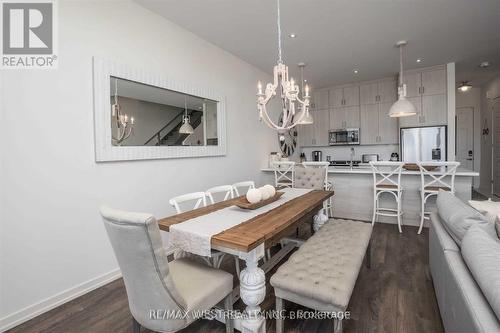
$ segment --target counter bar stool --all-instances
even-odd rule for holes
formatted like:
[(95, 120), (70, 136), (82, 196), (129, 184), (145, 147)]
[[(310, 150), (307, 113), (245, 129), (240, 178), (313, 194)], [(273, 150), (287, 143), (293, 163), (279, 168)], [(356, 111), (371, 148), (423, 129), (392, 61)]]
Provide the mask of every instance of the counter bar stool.
[[(312, 167), (313, 168), (324, 168), (325, 174), (325, 176), (324, 189), (328, 191), (333, 189), (333, 185), (332, 182), (328, 181), (328, 172), (329, 162), (328, 162), (309, 161), (311, 162), (302, 162), (301, 164), (306, 168)], [(330, 197), (325, 203), (324, 207), (326, 212), (329, 217), (333, 217), (333, 197)]]
[[(397, 217), (398, 227), (400, 234), (402, 231), (402, 217), (403, 213), (401, 208), (402, 200), (401, 174), (404, 163), (402, 162), (378, 162), (372, 161), (370, 164), (372, 170), (373, 178), (374, 208), (372, 220), (372, 226), (375, 223), (377, 216), (386, 216)], [(391, 208), (380, 207), (379, 202), (379, 198), (382, 193), (387, 193), (393, 195), (397, 204), (397, 209)]]
[(294, 178), (295, 162), (291, 161), (280, 161), (278, 162), (274, 162), (273, 165), (275, 177), (275, 188), (281, 187), (294, 188)]
[[(194, 202), (194, 206), (189, 210), (193, 209), (193, 210), (201, 207), (205, 207), (207, 203), (206, 200), (206, 196), (205, 192), (194, 192), (175, 197), (170, 199), (169, 203), (176, 209), (177, 214), (183, 213), (183, 209), (181, 209), (180, 205), (189, 202)], [(215, 268), (219, 268), (225, 253), (214, 250), (211, 250), (211, 258), (205, 257), (201, 257), (208, 265)]]
[[(417, 164), (420, 170), (421, 180), (421, 186), (420, 190), (421, 200), (421, 219), (418, 234), (421, 233), (425, 219), (429, 219), (430, 212), (425, 212), (425, 202), (432, 196), (436, 196), (440, 190), (449, 191), (453, 194), (455, 193), (455, 176), (457, 168), (460, 166), (460, 162), (437, 162), (433, 161), (431, 162), (418, 162)], [(427, 167), (436, 167), (440, 168), (439, 172), (429, 171)]]

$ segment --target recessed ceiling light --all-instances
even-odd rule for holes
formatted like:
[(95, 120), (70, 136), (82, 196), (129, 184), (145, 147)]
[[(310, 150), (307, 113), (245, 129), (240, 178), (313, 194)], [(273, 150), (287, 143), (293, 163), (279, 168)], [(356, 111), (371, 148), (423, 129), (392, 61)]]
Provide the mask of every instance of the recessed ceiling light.
[(353, 70), (354, 74), (358, 74), (360, 72), (356, 69)]
[(416, 61), (417, 63), (421, 63), (422, 61), (422, 59), (417, 59)]
[(304, 82), (307, 82), (307, 79), (304, 79)]
[(290, 33), (289, 36), (291, 38), (295, 38), (298, 36), (294, 33)]
[(490, 62), (486, 61), (484, 61), (480, 63), (479, 66), (481, 68), (486, 68), (490, 66), (491, 65)]

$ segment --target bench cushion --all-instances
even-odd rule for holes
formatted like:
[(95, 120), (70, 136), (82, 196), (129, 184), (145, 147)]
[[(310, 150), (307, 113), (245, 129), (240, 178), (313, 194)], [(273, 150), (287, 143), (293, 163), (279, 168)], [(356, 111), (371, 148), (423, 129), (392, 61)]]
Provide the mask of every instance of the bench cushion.
[(344, 311), (347, 307), (369, 243), (372, 231), (372, 224), (351, 220), (332, 219), (303, 244), (277, 271), (272, 277), (270, 281), (275, 290), (276, 296), (320, 311)]

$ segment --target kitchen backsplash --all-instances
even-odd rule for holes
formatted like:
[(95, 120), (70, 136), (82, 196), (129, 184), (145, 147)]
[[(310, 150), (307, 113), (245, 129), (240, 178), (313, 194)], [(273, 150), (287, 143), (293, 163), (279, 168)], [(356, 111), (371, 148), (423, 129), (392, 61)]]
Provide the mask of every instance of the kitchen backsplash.
[(379, 154), (379, 158), (382, 160), (389, 160), (392, 153), (396, 152), (399, 153), (399, 145), (395, 145), (358, 145), (346, 146), (324, 147), (310, 147), (302, 148), (300, 152), (304, 152), (306, 157), (308, 161), (312, 161), (312, 152), (317, 150), (322, 151), (323, 160), (326, 161), (327, 156), (331, 156), (331, 160), (350, 160), (350, 148), (354, 148), (355, 153), (354, 160), (361, 160), (363, 154)]

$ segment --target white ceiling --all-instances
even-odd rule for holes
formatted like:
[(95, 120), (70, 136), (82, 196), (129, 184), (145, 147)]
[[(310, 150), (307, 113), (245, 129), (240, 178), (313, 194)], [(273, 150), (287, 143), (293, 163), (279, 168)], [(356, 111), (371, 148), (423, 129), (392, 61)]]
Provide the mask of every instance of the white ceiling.
[[(305, 76), (314, 87), (321, 87), (341, 83), (379, 78), (396, 74), (398, 70), (398, 53), (394, 45), (397, 40), (405, 39), (409, 41), (407, 63), (409, 69), (457, 61), (457, 81), (468, 80), (477, 85), (483, 83), (500, 70), (500, 0), (281, 0), (281, 7), (284, 49), (284, 60), (294, 76), (298, 76), (297, 62), (306, 62)], [(277, 55), (276, 4), (275, 0), (136, 0), (136, 2), (267, 72), (271, 73)], [(494, 65), (486, 71), (477, 69), (478, 62), (489, 60)], [(292, 32), (297, 34), (297, 38), (291, 39), (287, 35)], [(420, 64), (415, 63), (417, 58), (424, 59)], [(352, 72), (358, 68), (358, 75)]]

